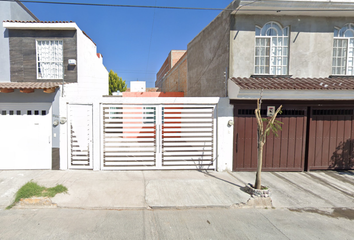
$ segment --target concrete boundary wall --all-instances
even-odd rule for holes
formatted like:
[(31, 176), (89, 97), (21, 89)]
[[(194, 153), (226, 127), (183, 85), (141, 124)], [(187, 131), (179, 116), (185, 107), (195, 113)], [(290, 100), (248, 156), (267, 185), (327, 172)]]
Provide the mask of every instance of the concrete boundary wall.
[[(232, 170), (233, 148), (233, 126), (228, 125), (228, 122), (233, 120), (233, 105), (230, 105), (228, 98), (208, 97), (210, 98), (176, 98), (172, 97), (166, 98), (127, 98), (111, 96), (96, 97), (89, 98), (75, 97), (70, 94), (73, 97), (62, 97), (60, 101), (60, 119), (68, 119), (68, 104), (87, 104), (92, 105), (93, 113), (92, 112), (93, 119), (92, 148), (92, 154), (93, 170), (101, 170), (101, 137), (102, 137), (100, 121), (101, 115), (100, 109), (102, 104), (186, 104), (191, 104), (195, 105), (202, 104), (215, 104), (216, 106), (215, 116), (216, 120), (216, 145), (217, 150), (216, 155), (216, 161), (217, 171)], [(71, 132), (68, 132), (68, 122), (61, 123), (60, 134), (60, 169), (65, 170), (69, 169), (68, 162), (69, 155), (68, 136)]]

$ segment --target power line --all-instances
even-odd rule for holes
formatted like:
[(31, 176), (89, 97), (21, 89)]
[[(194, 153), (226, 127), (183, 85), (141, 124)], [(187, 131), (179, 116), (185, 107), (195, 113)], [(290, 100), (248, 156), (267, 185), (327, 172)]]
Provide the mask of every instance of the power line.
[[(64, 2), (54, 1), (56, 2), (44, 1), (23, 0), (20, 1), (23, 3), (35, 3), (54, 4), (67, 5), (88, 6), (93, 6), (110, 7), (114, 7), (135, 8), (144, 8), (159, 9), (163, 9), (184, 10), (200, 10), (217, 11), (221, 11), (225, 9), (223, 8), (208, 8), (188, 7), (181, 7), (161, 6), (157, 6), (137, 5), (132, 5), (112, 4), (108, 4), (92, 3)], [(15, 0), (0, 0), (1, 1), (15, 2)]]
[[(236, 9), (213, 8), (186, 7), (157, 6), (137, 5), (108, 4), (90, 3), (64, 2), (54, 1), (56, 2), (45, 1), (23, 0), (20, 1), (23, 3), (34, 3), (53, 4), (66, 5), (89, 6), (114, 7), (133, 8), (140, 8), (161, 9), (184, 10), (195, 10), (218, 11), (235, 11)], [(349, 12), (354, 11), (354, 9), (338, 9), (340, 8), (334, 9), (279, 9), (276, 8), (272, 9), (243, 9), (239, 12), (250, 12), (254, 11), (265, 12), (299, 12), (297, 11), (304, 12), (327, 12), (334, 11), (345, 12)], [(6, 2), (16, 2), (16, 0), (0, 0)], [(244, 5), (239, 6), (245, 6), (249, 4)], [(275, 1), (270, 1), (273, 2)]]
[[(153, 32), (154, 28), (155, 16), (156, 9), (154, 9), (153, 19), (152, 23), (152, 27), (151, 31), (150, 40), (148, 52), (148, 55), (146, 67), (146, 72), (145, 77), (147, 74), (149, 64), (150, 56), (150, 55), (152, 40)], [(157, 0), (155, 0), (155, 5), (156, 7)]]
[[(89, 6), (114, 7), (133, 8), (140, 8), (161, 9), (184, 10), (194, 10), (217, 11), (233, 11), (237, 9), (212, 8), (189, 7), (183, 7), (161, 6), (136, 5), (113, 4), (88, 3), (68, 2), (52, 1), (54, 2), (48, 1), (43, 1), (25, 0), (21, 0), (22, 3), (34, 3), (53, 4), (66, 5)], [(294, 12), (298, 11), (307, 12), (328, 12), (332, 11), (347, 12), (354, 11), (354, 9), (338, 9), (340, 8), (334, 9), (280, 9), (274, 8), (272, 9), (241, 9), (240, 12), (260, 11), (261, 12)], [(6, 2), (16, 2), (16, 0), (0, 0)], [(239, 6), (245, 6), (249, 4), (247, 4)], [(274, 1), (268, 1), (271, 2), (276, 2)]]

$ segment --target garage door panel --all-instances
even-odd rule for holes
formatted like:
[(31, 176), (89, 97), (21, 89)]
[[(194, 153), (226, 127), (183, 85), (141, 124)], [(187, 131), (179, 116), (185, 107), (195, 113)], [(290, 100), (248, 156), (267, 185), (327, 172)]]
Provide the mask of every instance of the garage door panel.
[(0, 161), (0, 169), (51, 169), (51, 124), (50, 103), (26, 103), (18, 104), (2, 103), (0, 106), (0, 145), (2, 149), (2, 157)]
[[(268, 171), (279, 171), (283, 170), (290, 171), (300, 171), (303, 169), (305, 153), (304, 148), (305, 144), (306, 122), (306, 112), (305, 108), (299, 109), (295, 112), (288, 108), (285, 108), (277, 120), (283, 122), (282, 127), (282, 131), (278, 132), (278, 137), (277, 137), (271, 133), (268, 137), (263, 150), (263, 170)], [(234, 109), (235, 123), (235, 137), (234, 165), (233, 170), (236, 171), (254, 171), (257, 167), (257, 125), (254, 113), (254, 108), (237, 108), (236, 105)], [(265, 117), (266, 109), (262, 109), (262, 117)]]
[[(295, 156), (294, 154), (295, 159), (301, 159), (305, 156), (303, 154), (305, 151), (306, 141), (305, 143), (304, 139), (306, 135), (306, 125), (305, 118), (296, 118), (296, 126), (295, 145)], [(299, 162), (300, 161), (294, 161), (294, 168), (303, 168), (304, 166), (304, 158), (303, 161)]]
[[(309, 153), (309, 170), (334, 169), (342, 170), (354, 168), (353, 154), (353, 150), (354, 128), (353, 130), (354, 122), (353, 109), (349, 108), (320, 108), (318, 109), (313, 109), (312, 114), (309, 137), (310, 138)], [(311, 129), (315, 129), (317, 131), (312, 131)]]
[(329, 143), (330, 141), (330, 129), (331, 125), (330, 116), (324, 116), (323, 118), (323, 122), (322, 127), (323, 125), (322, 132), (323, 132), (322, 137), (321, 152), (321, 156), (322, 164), (328, 164), (330, 161)]
[(281, 155), (280, 164), (280, 168), (286, 168), (287, 164), (288, 151), (289, 127), (289, 119), (287, 118), (282, 118), (282, 120), (284, 124), (282, 125), (281, 138), (281, 150), (280, 148)]

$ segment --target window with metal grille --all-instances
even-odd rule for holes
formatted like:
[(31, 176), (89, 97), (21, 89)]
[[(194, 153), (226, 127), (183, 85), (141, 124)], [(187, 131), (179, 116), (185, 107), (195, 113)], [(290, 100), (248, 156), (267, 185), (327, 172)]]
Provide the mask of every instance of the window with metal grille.
[(353, 109), (314, 109), (312, 112), (312, 114), (316, 116), (321, 115), (353, 115)]
[(63, 40), (37, 40), (37, 79), (63, 79)]
[(332, 70), (332, 74), (337, 75), (354, 75), (354, 25), (350, 23), (344, 26), (344, 27), (340, 29), (335, 27), (334, 34), (333, 49)]
[(262, 28), (257, 26), (255, 32), (256, 37), (255, 41), (255, 74), (285, 75), (289, 74), (288, 73), (288, 55), (289, 27), (282, 28), (282, 26), (278, 23), (272, 21), (265, 24)]

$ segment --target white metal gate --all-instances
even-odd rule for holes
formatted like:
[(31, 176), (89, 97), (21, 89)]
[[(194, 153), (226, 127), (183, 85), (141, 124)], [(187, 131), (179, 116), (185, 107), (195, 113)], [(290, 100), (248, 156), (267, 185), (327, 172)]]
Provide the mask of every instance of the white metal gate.
[(104, 170), (125, 169), (215, 169), (216, 164), (215, 159), (216, 154), (215, 147), (215, 105), (139, 105), (117, 104), (106, 104), (102, 106), (103, 115), (102, 120), (103, 135), (102, 140), (102, 164), (101, 168)]
[(77, 168), (82, 169), (93, 169), (92, 160), (92, 105), (76, 104), (69, 104), (68, 107), (69, 114), (68, 115), (69, 119), (68, 120), (68, 133), (69, 152), (69, 168), (73, 169)]

